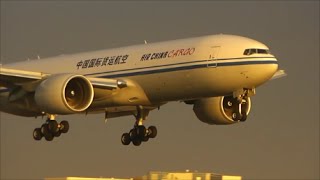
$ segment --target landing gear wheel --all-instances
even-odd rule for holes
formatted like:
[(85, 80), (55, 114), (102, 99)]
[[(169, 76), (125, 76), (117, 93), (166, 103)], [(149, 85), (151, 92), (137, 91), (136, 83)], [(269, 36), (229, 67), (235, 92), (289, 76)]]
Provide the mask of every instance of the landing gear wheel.
[(157, 135), (157, 128), (154, 126), (150, 126), (148, 129), (148, 136), (151, 138), (155, 138)]
[(134, 129), (136, 129), (137, 135), (138, 137), (142, 138), (146, 136), (147, 132), (146, 128), (144, 127), (146, 126), (138, 126)]
[(56, 137), (60, 137), (60, 136), (62, 132), (59, 130), (57, 132), (53, 134), (55, 138)]
[(33, 138), (38, 141), (41, 140), (43, 136), (41, 132), (41, 128), (36, 128), (33, 132)]
[(44, 135), (44, 136), (47, 141), (52, 141), (54, 138), (53, 134), (49, 133), (47, 134)]
[(129, 133), (124, 133), (121, 138), (121, 141), (123, 145), (129, 145), (131, 141), (131, 139)]
[(143, 143), (144, 142), (147, 142), (148, 141), (150, 137), (148, 135), (142, 138)]
[(48, 118), (44, 124), (39, 128), (36, 128), (33, 132), (33, 138), (38, 141), (42, 139), (43, 136), (47, 141), (51, 141), (56, 137), (60, 137), (62, 133), (67, 133), (69, 130), (69, 124), (67, 121), (63, 121), (60, 123), (59, 123), (55, 120), (54, 119), (55, 115), (50, 115), (49, 113)]
[(60, 126), (60, 131), (63, 133), (67, 133), (69, 130), (69, 125), (68, 121), (61, 121)]
[(132, 140), (132, 143), (136, 146), (140, 146), (142, 142), (140, 138), (136, 138)]
[(240, 121), (242, 122), (246, 121), (247, 117), (247, 114), (245, 113), (243, 113), (241, 118)]
[(41, 132), (47, 141), (52, 141), (54, 137), (52, 133), (49, 131), (48, 124), (46, 123), (42, 125), (41, 128)]
[(59, 131), (58, 125), (57, 121), (53, 120), (49, 120), (48, 123), (48, 128), (51, 133), (55, 133)]
[(41, 132), (45, 137), (45, 135), (50, 134), (49, 127), (48, 129), (48, 124), (43, 124), (41, 127)]
[(137, 138), (137, 133), (136, 129), (131, 129), (129, 133), (129, 136), (132, 141), (134, 139)]

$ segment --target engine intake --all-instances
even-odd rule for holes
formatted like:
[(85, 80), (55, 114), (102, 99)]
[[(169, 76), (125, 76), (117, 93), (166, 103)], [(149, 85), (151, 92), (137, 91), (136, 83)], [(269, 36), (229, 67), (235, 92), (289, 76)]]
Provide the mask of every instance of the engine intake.
[[(240, 121), (241, 120), (245, 120), (247, 115), (249, 114), (251, 107), (251, 101), (249, 97), (245, 98), (244, 98), (242, 103), (237, 102), (237, 99), (232, 97), (233, 96), (227, 96), (223, 97), (217, 97), (207, 98), (194, 101), (194, 105), (193, 109), (198, 119), (203, 122), (212, 125), (214, 124), (219, 125), (232, 124)], [(242, 118), (243, 119), (238, 119), (239, 117), (238, 112)]]
[(87, 109), (91, 104), (93, 100), (94, 94), (93, 86), (88, 79), (81, 75), (67, 74), (58, 74), (51, 76), (47, 79), (40, 83), (35, 92), (35, 99), (36, 103), (42, 111), (52, 114), (68, 114), (77, 112), (81, 112)]

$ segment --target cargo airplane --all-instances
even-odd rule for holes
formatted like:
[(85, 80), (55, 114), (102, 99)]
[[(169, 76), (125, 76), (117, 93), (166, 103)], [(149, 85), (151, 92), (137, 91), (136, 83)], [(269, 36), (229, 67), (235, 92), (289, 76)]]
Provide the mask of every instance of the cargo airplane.
[(55, 118), (59, 115), (75, 114), (104, 113), (106, 119), (115, 117), (132, 115), (136, 119), (133, 128), (121, 136), (121, 141), (123, 145), (133, 144), (137, 146), (151, 138), (155, 138), (157, 134), (157, 129), (154, 125), (147, 128), (143, 125), (150, 111), (156, 109), (169, 102), (176, 101), (181, 101), (193, 106), (193, 111), (199, 120), (210, 125), (226, 125), (245, 121), (250, 111), (251, 105), (250, 97), (256, 94), (256, 88), (270, 80), (286, 75), (284, 71), (278, 69), (278, 63), (275, 56), (271, 54), (267, 46), (255, 40), (241, 36), (220, 34), (154, 43), (148, 43), (118, 48), (40, 59), (1, 65), (0, 78), (0, 111), (24, 117), (46, 117), (46, 120), (42, 126), (33, 130), (33, 139), (38, 140), (44, 139), (50, 141), (69, 131), (69, 125), (68, 121), (57, 122)]

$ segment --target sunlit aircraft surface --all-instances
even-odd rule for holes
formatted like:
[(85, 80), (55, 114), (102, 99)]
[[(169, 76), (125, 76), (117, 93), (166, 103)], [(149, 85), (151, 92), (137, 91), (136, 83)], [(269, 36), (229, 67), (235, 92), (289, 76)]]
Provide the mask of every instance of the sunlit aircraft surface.
[(48, 142), (64, 133), (68, 133), (70, 123), (66, 121), (56, 122), (56, 116), (70, 114), (104, 113), (106, 119), (122, 116), (132, 115), (136, 119), (134, 126), (129, 132), (122, 135), (121, 142), (125, 145), (132, 143), (137, 146), (151, 138), (156, 138), (157, 130), (154, 125), (146, 128), (143, 124), (150, 112), (171, 101), (182, 101), (193, 106), (194, 112), (199, 120), (208, 124), (232, 124), (245, 121), (250, 111), (251, 105), (250, 97), (256, 94), (255, 88), (268, 81), (285, 75), (284, 70), (278, 70), (278, 64), (276, 58), (270, 52), (267, 46), (255, 40), (235, 35), (212, 35), (200, 37), (146, 44), (61, 56), (2, 65), (0, 73), (0, 110), (11, 114), (28, 117), (46, 116), (47, 120), (41, 127), (34, 130), (33, 135), (34, 140), (40, 140), (44, 137)]

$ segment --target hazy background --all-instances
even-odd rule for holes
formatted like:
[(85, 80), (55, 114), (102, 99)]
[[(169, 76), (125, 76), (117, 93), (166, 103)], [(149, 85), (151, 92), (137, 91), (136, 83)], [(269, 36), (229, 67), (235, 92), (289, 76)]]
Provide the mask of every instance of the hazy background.
[(108, 125), (104, 124), (103, 115), (91, 115), (87, 117), (78, 115), (58, 117), (59, 121), (65, 119), (69, 120), (71, 128), (69, 133), (49, 143), (45, 141), (35, 142), (32, 137), (33, 129), (40, 126), (45, 120), (40, 119), (26, 118), (0, 113), (1, 123), (1, 179), (40, 179), (46, 177), (79, 176), (104, 177), (131, 177), (145, 174), (150, 170), (173, 171), (182, 171), (186, 169), (243, 176), (247, 179), (319, 179), (319, 1), (232, 1), (222, 2), (198, 1), (154, 2), (140, 1), (134, 2), (72, 1), (64, 2), (44, 1), (1, 1), (1, 60), (3, 64), (36, 58), (38, 54), (42, 58), (64, 54), (137, 44), (141, 44), (145, 39), (150, 42), (220, 33), (246, 36), (262, 42), (269, 46), (272, 52), (278, 58), (280, 66), (290, 75), (284, 78), (272, 81), (257, 89), (257, 94), (253, 99), (253, 108), (248, 120), (244, 123), (228, 126), (210, 126), (198, 121), (190, 106), (176, 102), (163, 106), (160, 111), (151, 112), (146, 124), (158, 126), (158, 137), (139, 147), (123, 146), (120, 141), (120, 135), (133, 127), (134, 117), (128, 117), (109, 120)]

